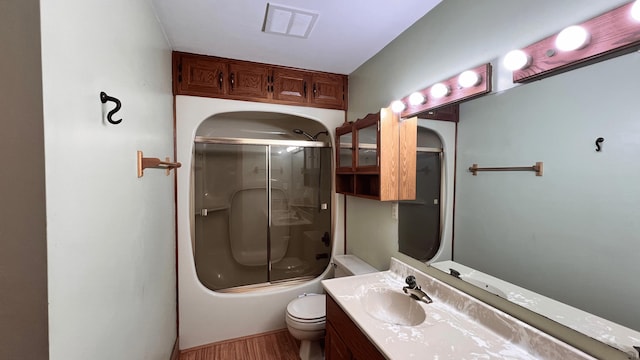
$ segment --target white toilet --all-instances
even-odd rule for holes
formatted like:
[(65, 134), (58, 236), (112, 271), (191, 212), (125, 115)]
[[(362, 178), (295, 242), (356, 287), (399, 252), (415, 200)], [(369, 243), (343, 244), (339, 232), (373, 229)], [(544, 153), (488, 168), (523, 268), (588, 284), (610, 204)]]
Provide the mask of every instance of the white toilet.
[[(301, 341), (299, 353), (301, 360), (309, 360), (324, 359), (322, 345), (323, 339), (325, 334), (326, 312), (326, 295), (322, 294), (305, 294), (289, 302), (286, 311), (286, 321), (287, 327), (292, 336)], [(354, 255), (338, 255), (333, 257), (333, 263), (335, 266), (335, 277), (341, 277), (375, 272), (379, 271)]]

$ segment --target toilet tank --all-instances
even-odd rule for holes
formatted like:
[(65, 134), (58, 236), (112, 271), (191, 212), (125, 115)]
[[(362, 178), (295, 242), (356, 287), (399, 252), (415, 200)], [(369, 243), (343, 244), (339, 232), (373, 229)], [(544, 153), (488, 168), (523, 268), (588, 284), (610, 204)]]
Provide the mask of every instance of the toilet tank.
[(378, 272), (378, 270), (362, 260), (356, 256), (352, 255), (337, 255), (333, 257), (333, 261), (335, 268), (335, 272), (334, 277), (341, 277), (364, 274)]

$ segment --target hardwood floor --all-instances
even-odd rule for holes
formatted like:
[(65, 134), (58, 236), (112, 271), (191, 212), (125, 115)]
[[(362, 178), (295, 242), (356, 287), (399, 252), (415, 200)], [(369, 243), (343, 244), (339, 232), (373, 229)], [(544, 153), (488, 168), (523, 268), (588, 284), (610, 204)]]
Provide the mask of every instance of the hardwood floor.
[(291, 336), (287, 329), (272, 332), (220, 342), (181, 351), (179, 360), (298, 360), (299, 346), (298, 341)]

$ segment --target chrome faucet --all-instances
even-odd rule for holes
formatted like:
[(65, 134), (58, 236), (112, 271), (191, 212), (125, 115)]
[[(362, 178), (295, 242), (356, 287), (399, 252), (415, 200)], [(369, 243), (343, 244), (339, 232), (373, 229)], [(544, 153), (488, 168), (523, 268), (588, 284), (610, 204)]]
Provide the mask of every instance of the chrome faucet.
[(431, 298), (423, 291), (422, 291), (420, 286), (416, 282), (415, 276), (409, 274), (405, 280), (408, 286), (403, 287), (403, 291), (411, 297), (417, 300), (422, 301), (428, 304), (433, 302)]

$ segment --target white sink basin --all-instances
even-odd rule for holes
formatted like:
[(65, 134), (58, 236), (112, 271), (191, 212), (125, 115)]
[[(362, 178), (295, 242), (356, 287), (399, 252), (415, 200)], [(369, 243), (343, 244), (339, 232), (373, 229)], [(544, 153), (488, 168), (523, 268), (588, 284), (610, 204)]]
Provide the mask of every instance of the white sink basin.
[(411, 298), (407, 295), (398, 291), (380, 287), (381, 288), (370, 288), (365, 291), (361, 299), (365, 312), (374, 318), (380, 321), (396, 325), (413, 326), (419, 325), (425, 321), (426, 315), (424, 310), (417, 300)]

